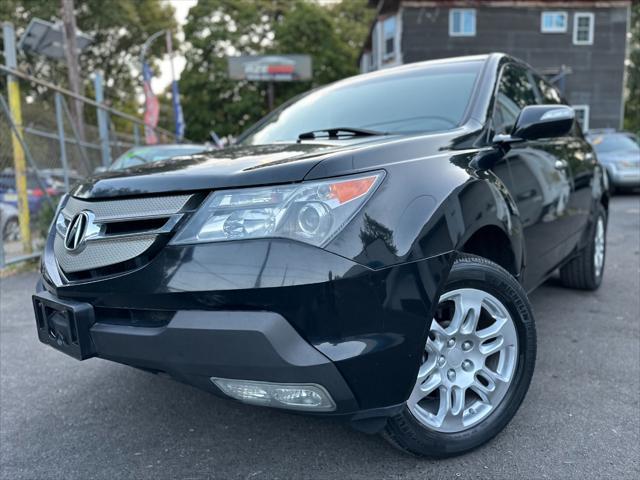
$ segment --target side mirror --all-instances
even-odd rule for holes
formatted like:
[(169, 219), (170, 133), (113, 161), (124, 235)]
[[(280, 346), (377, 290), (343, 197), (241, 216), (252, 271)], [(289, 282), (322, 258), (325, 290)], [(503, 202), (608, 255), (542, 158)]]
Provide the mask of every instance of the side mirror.
[(510, 134), (496, 134), (492, 140), (493, 150), (481, 154), (473, 161), (476, 168), (483, 169), (491, 168), (496, 162), (510, 151), (512, 144), (529, 140), (566, 136), (571, 131), (575, 118), (575, 113), (573, 109), (565, 105), (532, 105), (522, 109)]
[(545, 138), (561, 137), (569, 133), (573, 125), (575, 117), (575, 113), (573, 109), (564, 105), (536, 105), (523, 108), (517, 119), (511, 135), (514, 139), (529, 140), (534, 140)]

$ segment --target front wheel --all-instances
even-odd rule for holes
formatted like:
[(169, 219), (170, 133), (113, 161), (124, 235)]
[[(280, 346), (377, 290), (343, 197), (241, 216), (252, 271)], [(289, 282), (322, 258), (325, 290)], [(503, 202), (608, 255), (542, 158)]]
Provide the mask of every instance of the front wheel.
[(453, 266), (430, 327), (415, 385), (401, 413), (389, 419), (384, 435), (393, 445), (412, 454), (436, 457), (452, 456), (466, 452), (486, 442), (503, 429), (517, 411), (528, 389), (535, 365), (536, 337), (533, 314), (525, 292), (515, 278), (499, 266), (483, 258), (465, 255), (456, 260)]

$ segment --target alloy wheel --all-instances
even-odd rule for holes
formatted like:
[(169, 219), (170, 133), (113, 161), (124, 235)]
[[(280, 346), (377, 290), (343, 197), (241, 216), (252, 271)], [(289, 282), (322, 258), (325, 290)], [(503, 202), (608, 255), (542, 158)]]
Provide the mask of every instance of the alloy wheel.
[(605, 231), (604, 220), (602, 216), (599, 216), (596, 225), (594, 242), (595, 246), (594, 251), (594, 264), (596, 278), (601, 276), (604, 264), (605, 250)]
[(11, 242), (18, 241), (20, 238), (20, 230), (18, 221), (14, 220), (10, 220), (5, 224), (4, 233), (3, 231), (4, 240)]
[(470, 288), (462, 288), (445, 293), (440, 299), (436, 316), (432, 321), (416, 383), (407, 402), (408, 407), (413, 416), (426, 427), (435, 431), (453, 433), (465, 430), (477, 424), (494, 411), (506, 395), (515, 372), (518, 355), (518, 342), (516, 328), (507, 308), (497, 298), (482, 290)]

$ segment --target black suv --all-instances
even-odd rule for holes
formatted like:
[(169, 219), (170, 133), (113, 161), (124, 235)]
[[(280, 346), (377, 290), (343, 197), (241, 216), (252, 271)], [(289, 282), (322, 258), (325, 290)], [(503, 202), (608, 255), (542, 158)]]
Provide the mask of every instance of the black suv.
[(382, 432), (395, 446), (419, 455), (446, 456), (470, 450), (497, 434), (515, 414), (528, 389), (535, 363), (536, 335), (528, 293), (558, 269), (565, 286), (594, 290), (600, 285), (604, 265), (608, 196), (605, 176), (570, 109), (555, 89), (528, 66), (501, 53), (418, 63), (350, 78), (302, 95), (276, 110), (246, 132), (234, 147), (102, 174), (77, 186), (61, 204), (42, 259), (42, 280), (33, 298), (40, 341), (82, 360), (96, 356), (154, 372), (164, 372), (213, 393), (257, 405), (342, 417), (364, 432)]

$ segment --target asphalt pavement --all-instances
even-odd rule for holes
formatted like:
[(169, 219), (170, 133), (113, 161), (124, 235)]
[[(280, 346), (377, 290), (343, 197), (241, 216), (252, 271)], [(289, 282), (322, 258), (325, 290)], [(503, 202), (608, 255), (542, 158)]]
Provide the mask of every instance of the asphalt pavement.
[(5, 479), (269, 479), (336, 478), (379, 479), (480, 478), (563, 479), (640, 478), (640, 195), (614, 197), (611, 204), (607, 260), (603, 286), (596, 292), (573, 291), (561, 287), (556, 279), (550, 280), (531, 295), (538, 326), (538, 359), (531, 389), (516, 417), (495, 440), (471, 453), (452, 459), (437, 461), (414, 458), (396, 451), (378, 437), (359, 433), (336, 421), (289, 414), (276, 410), (252, 407), (219, 398), (168, 379), (98, 359), (79, 362), (37, 342), (30, 298), (38, 275), (28, 272), (0, 280), (0, 478)]

